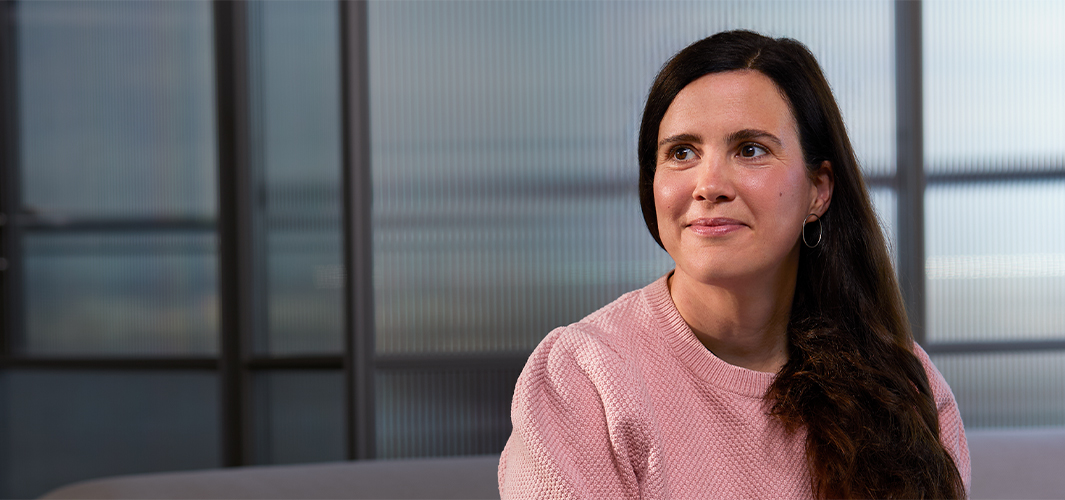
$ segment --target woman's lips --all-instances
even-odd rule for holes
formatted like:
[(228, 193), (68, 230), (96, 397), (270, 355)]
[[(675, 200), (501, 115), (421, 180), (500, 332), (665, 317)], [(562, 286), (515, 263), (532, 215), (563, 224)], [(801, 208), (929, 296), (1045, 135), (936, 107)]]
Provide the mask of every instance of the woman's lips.
[(740, 230), (748, 226), (742, 222), (734, 219), (724, 218), (700, 218), (689, 222), (687, 228), (699, 235), (706, 236), (723, 236)]

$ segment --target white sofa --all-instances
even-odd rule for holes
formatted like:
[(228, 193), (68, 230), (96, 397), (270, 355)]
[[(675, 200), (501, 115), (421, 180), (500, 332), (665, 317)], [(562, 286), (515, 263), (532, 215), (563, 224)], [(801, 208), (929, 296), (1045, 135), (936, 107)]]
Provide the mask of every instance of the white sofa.
[[(54, 490), (43, 497), (53, 499), (158, 499), (254, 498), (267, 499), (337, 499), (498, 498), (496, 483), (497, 456), (421, 459), (331, 463), (289, 466), (267, 466), (124, 476), (86, 481)], [(1034, 428), (1030, 429), (981, 429), (968, 432), (973, 475), (971, 495), (975, 499), (1065, 499), (1065, 428)]]

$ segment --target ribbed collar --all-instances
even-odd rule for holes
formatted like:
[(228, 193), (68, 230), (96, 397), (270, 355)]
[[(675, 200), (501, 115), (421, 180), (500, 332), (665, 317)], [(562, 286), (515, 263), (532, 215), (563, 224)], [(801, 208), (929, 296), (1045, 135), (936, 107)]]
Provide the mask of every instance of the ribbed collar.
[(754, 398), (762, 398), (775, 378), (775, 374), (755, 371), (726, 363), (704, 347), (678, 312), (670, 294), (667, 282), (672, 270), (664, 276), (644, 288), (643, 293), (652, 313), (663, 329), (663, 337), (672, 349), (677, 358), (697, 376), (711, 384), (737, 394)]

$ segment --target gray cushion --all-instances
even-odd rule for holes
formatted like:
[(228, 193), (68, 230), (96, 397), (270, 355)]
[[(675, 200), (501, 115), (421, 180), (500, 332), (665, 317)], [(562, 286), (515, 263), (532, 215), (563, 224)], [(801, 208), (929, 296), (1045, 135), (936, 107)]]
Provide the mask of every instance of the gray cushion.
[[(496, 475), (498, 456), (494, 456), (331, 463), (291, 466), (249, 467), (201, 471), (135, 475), (94, 480), (63, 487), (48, 494), (43, 498), (70, 499), (182, 498), (187, 499), (223, 498), (359, 499), (372, 498), (390, 499), (435, 498), (498, 498)], [(971, 494), (973, 499), (1065, 499), (1065, 428), (1032, 428), (1028, 429), (972, 429), (968, 433), (973, 475)]]
[(499, 455), (490, 456), (343, 462), (288, 466), (263, 466), (122, 476), (87, 481), (63, 487), (46, 494), (43, 498), (58, 499), (252, 499), (415, 499), (430, 498), (499, 499), (496, 474)]

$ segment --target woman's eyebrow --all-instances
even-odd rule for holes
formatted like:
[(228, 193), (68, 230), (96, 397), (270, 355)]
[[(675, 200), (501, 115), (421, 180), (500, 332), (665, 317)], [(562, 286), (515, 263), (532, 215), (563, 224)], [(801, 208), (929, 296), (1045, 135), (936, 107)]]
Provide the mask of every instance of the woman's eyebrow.
[(774, 143), (779, 147), (783, 147), (783, 143), (778, 137), (767, 131), (755, 129), (744, 129), (732, 133), (727, 136), (725, 140), (725, 144), (732, 144), (743, 141), (758, 139), (764, 139)]
[(701, 143), (702, 139), (697, 135), (686, 133), (680, 134), (671, 136), (660, 140), (658, 144), (658, 149), (667, 144), (678, 142), (684, 142)]

